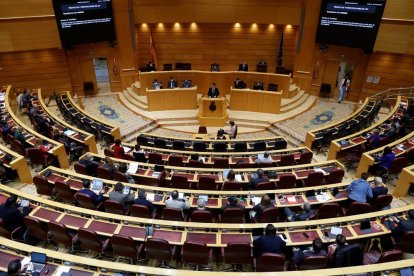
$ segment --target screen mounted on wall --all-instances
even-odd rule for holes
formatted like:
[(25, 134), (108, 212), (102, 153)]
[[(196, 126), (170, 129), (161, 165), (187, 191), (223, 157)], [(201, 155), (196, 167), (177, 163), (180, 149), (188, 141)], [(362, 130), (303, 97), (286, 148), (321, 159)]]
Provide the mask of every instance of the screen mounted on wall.
[(326, 44), (332, 44), (363, 49), (369, 51), (373, 49), (379, 27), (384, 9), (386, 0), (356, 1), (334, 0), (322, 0), (318, 29), (316, 37), (316, 42)]
[(78, 44), (99, 42), (104, 41), (114, 41), (116, 38), (113, 14), (112, 9), (112, 0), (53, 0), (53, 4), (54, 10), (62, 45), (65, 49), (69, 49)]

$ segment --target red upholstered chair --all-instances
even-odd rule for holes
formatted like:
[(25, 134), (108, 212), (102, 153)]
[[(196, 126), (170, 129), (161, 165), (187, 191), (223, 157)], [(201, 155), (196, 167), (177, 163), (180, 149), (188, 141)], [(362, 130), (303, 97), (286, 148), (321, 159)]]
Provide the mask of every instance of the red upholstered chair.
[(103, 202), (103, 204), (105, 211), (110, 213), (122, 215), (125, 215), (122, 204), (116, 201), (112, 200), (107, 200)]
[(384, 208), (385, 207), (390, 205), (393, 199), (393, 197), (391, 194), (387, 194), (385, 195), (380, 195), (376, 198), (374, 203), (373, 208), (374, 211), (378, 211)]
[(301, 263), (297, 268), (299, 270), (310, 270), (323, 269), (327, 267), (328, 265), (328, 257), (326, 256), (306, 256)]
[(157, 183), (158, 187), (169, 187), (167, 180), (166, 181), (167, 173), (164, 171), (162, 171), (160, 175), (159, 175), (157, 179)]
[(369, 203), (353, 202), (347, 211), (346, 208), (343, 208), (343, 213), (347, 215), (346, 216), (356, 215), (368, 213), (372, 211), (372, 207)]
[(27, 152), (26, 152), (23, 144), (19, 141), (13, 138), (13, 140), (11, 140), (11, 149), (21, 155), (27, 157)]
[(255, 188), (255, 190), (270, 190), (274, 189), (274, 185), (273, 182), (261, 182), (263, 183), (258, 183)]
[(234, 181), (225, 181), (222, 186), (221, 190), (226, 191), (241, 191), (242, 189), (242, 184), (240, 182)]
[(187, 166), (187, 167), (196, 168), (203, 168), (207, 166), (202, 162), (197, 160), (196, 160), (189, 160)]
[(210, 223), (214, 223), (215, 221), (214, 217), (209, 210), (194, 210), (191, 215), (189, 219), (190, 222), (199, 222)]
[(284, 173), (279, 176), (279, 179), (276, 185), (277, 187), (277, 189), (285, 189), (294, 188), (296, 185), (296, 177), (294, 174), (288, 173)]
[(386, 172), (387, 177), (389, 177), (391, 175), (396, 175), (398, 179), (398, 175), (402, 170), (403, 168), (407, 166), (408, 162), (408, 160), (404, 157), (398, 157), (392, 162), (391, 166)]
[(278, 166), (284, 167), (285, 166), (290, 166), (294, 165), (295, 161), (294, 159), (294, 155), (292, 154), (286, 154), (288, 155), (283, 155), (278, 163)]
[(78, 238), (77, 234), (73, 232), (69, 232), (65, 225), (61, 223), (53, 221), (49, 221), (48, 226), (48, 227), (50, 234), (51, 240), (56, 243), (59, 244), (63, 245), (69, 248), (69, 252), (67, 253), (74, 253), (76, 248), (78, 245)]
[(152, 152), (150, 152), (148, 156), (148, 163), (153, 164), (164, 165), (164, 162), (162, 158), (162, 155), (158, 153)]
[(254, 217), (253, 220), (256, 223), (273, 223), (279, 221), (279, 209), (275, 207), (269, 207), (271, 208), (266, 208), (262, 213), (259, 220), (256, 220)]
[(53, 185), (49, 183), (47, 178), (43, 176), (39, 175), (37, 175), (33, 177), (33, 182), (36, 188), (36, 190), (37, 194), (41, 195), (45, 195), (51, 197), (55, 194), (54, 185)]
[(37, 239), (44, 243), (42, 248), (46, 248), (50, 242), (50, 238), (51, 238), (48, 231), (46, 223), (41, 222), (39, 219), (33, 217), (27, 216), (23, 219), (25, 225), (27, 228), (28, 237)]
[(131, 216), (145, 218), (155, 218), (156, 214), (155, 209), (154, 212), (151, 214), (147, 206), (134, 204), (130, 207), (129, 212)]
[(286, 268), (285, 262), (285, 258), (284, 256), (280, 254), (270, 253), (263, 253), (258, 259), (257, 261), (256, 272), (265, 272), (284, 271)]
[(326, 182), (326, 184), (330, 184), (341, 183), (345, 173), (343, 169), (334, 168), (325, 178)]
[(310, 172), (307, 177), (303, 180), (304, 186), (304, 187), (308, 187), (319, 186), (323, 184), (324, 178), (324, 174), (321, 172)]
[(114, 180), (120, 182), (128, 182), (128, 178), (127, 177), (124, 173), (117, 171), (115, 171), (114, 176)]
[(401, 260), (403, 257), (403, 253), (402, 251), (398, 249), (393, 249), (395, 250), (392, 250), (381, 253), (377, 251), (372, 251), (365, 253), (364, 254), (363, 261), (364, 265), (366, 265), (380, 263), (392, 262)]
[(168, 164), (169, 166), (184, 167), (183, 158), (182, 156), (170, 155), (168, 159)]
[[(276, 166), (272, 163), (274, 162), (261, 162), (257, 164), (257, 167), (260, 168), (266, 168), (272, 167)], [(250, 165), (245, 167), (247, 168), (249, 168), (253, 167), (253, 164), (248, 163), (244, 163)]]
[(190, 187), (190, 185), (188, 181), (187, 177), (180, 175), (173, 175), (171, 178), (171, 182), (170, 180), (171, 186), (172, 188), (181, 189), (189, 189)]
[(69, 204), (73, 204), (74, 200), (74, 196), (75, 192), (72, 190), (71, 189), (69, 184), (65, 182), (58, 180), (56, 181), (55, 182), (55, 189), (57, 197), (64, 202)]
[(101, 208), (101, 205), (102, 203), (98, 205), (95, 205), (94, 201), (89, 196), (78, 192), (78, 193), (75, 194), (75, 199), (77, 203), (78, 203), (80, 207), (92, 210), (97, 210)]
[(317, 218), (319, 219), (334, 218), (338, 216), (341, 212), (341, 208), (339, 204), (334, 202), (327, 202), (323, 204), (322, 204), (317, 211)]
[(132, 265), (133, 263), (134, 265), (134, 261), (139, 260), (139, 256), (141, 253), (143, 249), (143, 244), (139, 244), (135, 243), (133, 239), (131, 237), (115, 234), (111, 237), (111, 243), (113, 250), (113, 255), (128, 259)]
[(198, 130), (198, 134), (207, 134), (207, 130), (206, 126), (199, 126)]
[(2, 218), (0, 218), (0, 236), (9, 239), (13, 240), (17, 239), (24, 229), (23, 227), (18, 227), (12, 230), (10, 230), (7, 228), (5, 226)]
[(104, 252), (108, 247), (110, 243), (110, 239), (103, 239), (98, 236), (95, 231), (92, 231), (84, 228), (80, 228), (78, 231), (78, 236), (81, 248), (89, 251), (93, 251), (97, 253), (98, 253), (98, 255), (94, 257), (99, 259), (105, 256)]
[(214, 161), (213, 168), (225, 169), (229, 168), (229, 159), (227, 158), (216, 158)]
[(197, 187), (198, 190), (217, 190), (218, 186), (218, 185), (213, 177), (203, 176), (199, 178), (199, 181)]
[(306, 151), (302, 153), (301, 154), (299, 160), (296, 161), (296, 164), (310, 164), (312, 161), (313, 156), (313, 152), (311, 151)]
[(414, 231), (409, 231), (405, 233), (404, 233), (402, 237), (402, 238), (397, 241), (397, 248), (406, 253), (414, 254)]
[(161, 219), (165, 220), (178, 221), (185, 221), (186, 217), (185, 215), (184, 217), (182, 210), (180, 209), (174, 208), (170, 208), (166, 207), (162, 210), (161, 215)]
[(232, 267), (222, 271), (242, 271), (244, 270), (240, 269), (238, 265), (249, 264), (251, 264), (253, 255), (252, 256), (252, 251), (251, 247), (249, 243), (228, 243), (227, 246), (222, 248), (222, 250), (223, 260), (224, 264), (228, 264), (232, 265)]
[(225, 223), (243, 223), (245, 222), (244, 215), (244, 210), (243, 210), (239, 208), (226, 208), (220, 216), (219, 214), (219, 218), (220, 222)]
[(123, 158), (124, 159), (130, 161), (136, 161), (135, 158), (132, 154), (125, 154)]
[(227, 143), (219, 142), (217, 142), (213, 144), (213, 151), (216, 152), (226, 152), (227, 150)]
[(110, 149), (106, 148), (104, 150), (104, 154), (105, 156), (114, 157), (114, 151)]
[(113, 180), (113, 177), (109, 169), (104, 168), (102, 167), (98, 167), (96, 171), (97, 173), (97, 177), (100, 178), (106, 179), (109, 180)]
[(175, 254), (176, 248), (175, 246), (171, 247), (168, 241), (160, 239), (152, 238), (147, 239), (145, 246), (146, 254), (146, 255), (148, 259), (152, 259), (160, 261), (160, 265), (156, 267), (167, 268), (173, 268), (169, 266), (166, 263), (172, 261)]
[(197, 271), (198, 271), (202, 266), (205, 270), (209, 264), (211, 257), (212, 259), (213, 250), (208, 248), (206, 244), (204, 243), (199, 243), (186, 241), (183, 246), (182, 249), (181, 253), (182, 257), (182, 262)]
[(45, 156), (41, 150), (37, 148), (30, 148), (28, 149), (27, 150), (27, 156), (29, 157), (32, 170), (34, 167), (34, 165), (41, 165), (43, 170), (47, 165), (47, 160)]
[(74, 169), (76, 173), (86, 175), (88, 175), (88, 173), (86, 168), (87, 167), (79, 163), (75, 163), (74, 165)]

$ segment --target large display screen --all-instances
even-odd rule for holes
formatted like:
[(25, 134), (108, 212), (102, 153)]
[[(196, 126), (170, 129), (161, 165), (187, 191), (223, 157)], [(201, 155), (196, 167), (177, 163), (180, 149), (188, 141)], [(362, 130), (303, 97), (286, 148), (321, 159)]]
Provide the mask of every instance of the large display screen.
[(112, 8), (112, 0), (53, 0), (53, 5), (62, 45), (65, 49), (69, 49), (78, 44), (89, 43), (104, 41), (112, 41), (116, 39), (115, 29)]
[(322, 0), (318, 29), (315, 42), (327, 44), (332, 44), (357, 48), (361, 48), (368, 51), (373, 49), (379, 27), (384, 9), (386, 0), (356, 1), (334, 0)]

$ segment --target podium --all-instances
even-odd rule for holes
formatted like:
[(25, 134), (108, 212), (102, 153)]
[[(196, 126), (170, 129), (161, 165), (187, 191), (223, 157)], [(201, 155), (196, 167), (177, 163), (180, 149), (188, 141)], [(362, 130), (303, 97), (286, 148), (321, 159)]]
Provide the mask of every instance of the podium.
[(199, 125), (210, 126), (215, 126), (220, 127), (225, 125), (228, 119), (227, 108), (227, 100), (225, 97), (217, 98), (213, 98), (201, 97), (198, 102), (199, 107), (199, 111), (197, 116), (199, 121)]

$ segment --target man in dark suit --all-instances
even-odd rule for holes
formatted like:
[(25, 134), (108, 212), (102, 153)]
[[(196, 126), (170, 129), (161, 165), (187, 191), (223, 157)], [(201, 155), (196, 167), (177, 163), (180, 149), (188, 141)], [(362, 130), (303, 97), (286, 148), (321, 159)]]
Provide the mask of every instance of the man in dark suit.
[(219, 91), (219, 89), (217, 88), (215, 83), (212, 83), (212, 86), (209, 88), (208, 95), (209, 98), (218, 98), (220, 94)]
[[(392, 234), (397, 241), (401, 239), (406, 232), (410, 231), (414, 231), (414, 209), (409, 211), (408, 212), (408, 219), (406, 220), (400, 220), (396, 217), (391, 217), (392, 221), (386, 221), (389, 223), (385, 224), (390, 228)], [(396, 227), (394, 224), (395, 222), (397, 225)]]
[(96, 175), (96, 170), (99, 164), (95, 161), (93, 161), (93, 157), (88, 152), (83, 159), (79, 160), (79, 163), (85, 166), (87, 171), (88, 175)]
[(173, 78), (172, 76), (171, 76), (167, 83), (167, 87), (170, 88), (175, 88), (176, 86), (176, 82)]
[(8, 198), (4, 204), (0, 205), (0, 217), (3, 221), (5, 228), (9, 230), (10, 231), (12, 231), (18, 227), (23, 226), (24, 226), (23, 219), (26, 215), (28, 215), (30, 211), (29, 207), (18, 207), (16, 203), (17, 201), (17, 196), (13, 195)]
[(248, 71), (248, 63), (247, 65), (244, 61), (243, 63), (239, 65), (239, 71)]
[(284, 249), (286, 245), (286, 242), (282, 240), (279, 236), (276, 236), (276, 229), (272, 224), (268, 224), (265, 229), (265, 235), (260, 237), (257, 239), (253, 241), (254, 251), (254, 256), (257, 257), (264, 253), (272, 253), (281, 254)]
[(236, 88), (241, 89), (246, 88), (246, 84), (243, 82), (245, 81), (243, 81), (238, 78), (234, 81), (234, 88)]
[(138, 189), (138, 199), (137, 197), (134, 201), (134, 204), (138, 205), (142, 205), (147, 207), (150, 213), (153, 213), (154, 209), (154, 207), (152, 203), (148, 200), (146, 198), (146, 194), (144, 190), (140, 189), (139, 191)]
[(266, 178), (264, 177), (264, 173), (262, 169), (258, 169), (255, 174), (253, 178), (249, 181), (248, 185), (248, 189), (251, 190), (255, 190), (257, 184), (264, 182), (268, 182), (268, 178)]
[(94, 191), (90, 190), (90, 181), (88, 180), (84, 180), (83, 183), (84, 189), (79, 190), (78, 192), (84, 194), (88, 196), (92, 199), (96, 206), (97, 205), (103, 200), (103, 195), (102, 191), (97, 194)]
[(315, 215), (315, 211), (313, 209), (312, 211), (311, 204), (309, 203), (305, 203), (301, 206), (303, 210), (303, 212), (301, 213), (296, 213), (292, 211), (289, 207), (285, 207), (283, 210), (284, 213), (288, 220), (289, 221), (303, 221), (307, 220)]

